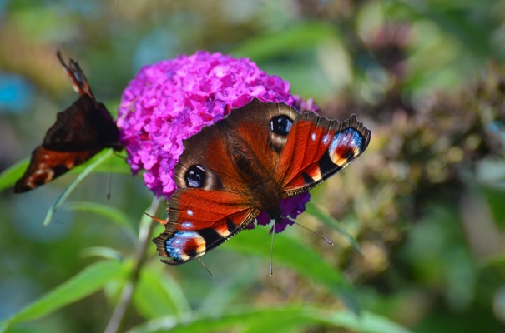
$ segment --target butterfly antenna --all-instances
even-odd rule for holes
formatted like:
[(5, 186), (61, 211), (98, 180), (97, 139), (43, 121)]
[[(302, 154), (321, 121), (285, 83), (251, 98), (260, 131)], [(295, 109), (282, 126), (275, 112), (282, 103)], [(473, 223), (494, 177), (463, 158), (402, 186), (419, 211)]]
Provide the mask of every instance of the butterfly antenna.
[[(112, 175), (112, 170), (111, 163), (112, 163), (110, 159), (108, 159), (108, 164), (109, 170), (108, 174), (107, 191), (106, 196), (107, 200), (110, 200), (111, 195), (111, 191)], [(113, 153), (116, 153), (115, 149)]]
[(197, 259), (204, 268), (209, 274), (211, 276), (213, 276), (211, 272), (200, 258), (197, 258)]
[(293, 221), (295, 224), (308, 231), (316, 235), (326, 242), (330, 245), (332, 246), (334, 245), (332, 241), (331, 241), (325, 237), (321, 235), (315, 231), (308, 228), (294, 221)]
[(108, 176), (107, 187), (106, 198), (109, 202), (111, 195), (111, 187), (112, 177), (112, 173), (110, 169), (109, 171)]
[(149, 216), (149, 217), (163, 225), (165, 225), (170, 221), (166, 220), (163, 220), (146, 212), (143, 213), (148, 216)]
[(273, 274), (273, 249), (274, 243), (275, 231), (276, 219), (274, 219), (274, 224), (272, 228), (271, 249), (270, 247), (270, 276), (274, 275)]

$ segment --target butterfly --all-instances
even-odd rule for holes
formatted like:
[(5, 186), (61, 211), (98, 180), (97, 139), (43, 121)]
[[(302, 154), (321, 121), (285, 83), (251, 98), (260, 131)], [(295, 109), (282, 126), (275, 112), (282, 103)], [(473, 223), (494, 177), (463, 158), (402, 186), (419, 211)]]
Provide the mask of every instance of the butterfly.
[(170, 258), (161, 262), (172, 265), (182, 264), (199, 257), (223, 243), (251, 224), (261, 211), (267, 212), (271, 219), (281, 221), (280, 200), (308, 191), (345, 167), (365, 151), (371, 139), (371, 132), (358, 121), (355, 115), (342, 122), (321, 117), (311, 112), (300, 113), (284, 103), (266, 103), (255, 99), (244, 107), (232, 110), (229, 115), (184, 141), (184, 150), (174, 170), (174, 178), (178, 188), (168, 200), (168, 220), (155, 219), (165, 224), (165, 231), (153, 240), (160, 256)]
[(105, 148), (110, 147), (117, 151), (122, 150), (122, 146), (119, 142), (119, 130), (104, 104), (96, 101), (86, 78), (77, 62), (70, 58), (66, 64), (61, 55), (58, 51), (57, 56), (64, 70), (69, 77), (76, 91), (80, 96), (70, 107), (58, 113), (56, 121), (48, 130), (43, 140), (42, 145), (36, 148), (32, 153), (29, 165), (22, 177), (15, 183), (14, 192), (18, 193), (32, 190), (64, 174), (75, 167), (84, 163)]

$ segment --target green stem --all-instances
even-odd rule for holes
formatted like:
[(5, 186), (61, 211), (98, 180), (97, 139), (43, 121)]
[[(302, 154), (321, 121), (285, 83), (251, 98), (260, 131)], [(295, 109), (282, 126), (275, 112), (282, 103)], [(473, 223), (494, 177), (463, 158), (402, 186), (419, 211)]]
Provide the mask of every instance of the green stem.
[[(149, 216), (143, 215), (140, 221), (139, 234), (139, 245), (134, 260), (134, 265), (129, 277), (124, 286), (118, 302), (115, 307), (112, 315), (104, 332), (107, 333), (117, 333), (120, 329), (124, 321), (126, 313), (139, 280), (141, 270), (146, 262), (147, 256), (146, 256), (152, 233), (156, 224), (153, 221)], [(155, 197), (147, 211), (150, 215), (155, 215), (159, 205), (159, 200)]]

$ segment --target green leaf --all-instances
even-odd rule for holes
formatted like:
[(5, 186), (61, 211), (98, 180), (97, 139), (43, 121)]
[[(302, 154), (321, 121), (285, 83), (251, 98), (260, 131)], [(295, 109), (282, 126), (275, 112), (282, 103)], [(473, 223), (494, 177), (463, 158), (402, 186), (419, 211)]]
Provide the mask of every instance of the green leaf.
[(456, 10), (450, 10), (441, 12), (431, 7), (430, 9), (421, 11), (422, 15), (436, 23), (441, 29), (458, 39), (465, 48), (466, 51), (471, 52), (478, 56), (485, 57), (493, 53), (492, 38), (489, 36), (490, 26), (486, 26), (488, 22), (478, 26), (470, 21), (463, 12)]
[(261, 308), (247, 307), (231, 311), (220, 316), (207, 313), (201, 313), (181, 319), (174, 317), (166, 317), (148, 322), (129, 331), (129, 333), (168, 332), (206, 332), (227, 330), (234, 328), (238, 331), (257, 332), (261, 333), (268, 332), (275, 332), (279, 330), (289, 331), (315, 325), (325, 325), (350, 330), (354, 332), (381, 333), (408, 333), (409, 331), (383, 317), (366, 312), (358, 317), (354, 313), (347, 311), (334, 312), (319, 308), (308, 306), (291, 306), (287, 307), (275, 307)]
[(505, 254), (496, 254), (498, 255), (487, 256), (489, 257), (484, 258), (480, 264), (482, 267), (493, 266), (497, 266), (505, 268)]
[[(490, 32), (494, 30), (493, 24), (492, 20), (483, 20), (477, 25), (475, 20), (471, 16), (472, 10), (478, 9), (474, 4), (466, 9), (451, 6), (441, 7), (442, 2), (438, 2), (437, 6), (417, 2), (403, 1), (396, 1), (384, 8), (388, 9), (384, 14), (392, 18), (407, 20), (414, 22), (424, 20), (428, 20), (436, 24), (440, 29), (442, 33), (444, 32), (452, 36), (461, 43), (463, 51), (473, 54), (480, 57), (487, 57), (491, 54), (497, 54), (496, 50), (493, 46), (492, 38)], [(452, 2), (454, 4), (460, 2)], [(448, 4), (451, 2), (444, 2)]]
[(4, 324), (6, 328), (10, 325), (39, 318), (47, 315), (65, 306), (81, 299), (95, 292), (104, 286), (108, 281), (118, 278), (127, 272), (120, 263), (113, 261), (100, 261), (89, 266), (79, 273), (26, 307), (6, 320)]
[(133, 300), (136, 308), (145, 318), (154, 318), (163, 316), (169, 313), (174, 315), (174, 317), (179, 317), (183, 314), (187, 313), (190, 309), (188, 302), (185, 297), (183, 292), (177, 282), (173, 280), (171, 276), (165, 273), (163, 269), (163, 265), (159, 265), (156, 261), (155, 264), (149, 267), (145, 267), (141, 273), (140, 277), (140, 281), (135, 291)]
[(99, 246), (95, 246), (93, 247), (89, 247), (83, 250), (82, 253), (83, 256), (92, 257), (98, 257), (106, 259), (121, 261), (124, 260), (124, 256), (118, 251), (109, 247)]
[(334, 219), (331, 215), (329, 215), (322, 211), (312, 202), (308, 202), (306, 206), (306, 212), (311, 215), (315, 217), (322, 222), (327, 226), (335, 230), (348, 240), (350, 244), (354, 247), (357, 252), (361, 253), (361, 248), (357, 242), (345, 229), (341, 227), (338, 221)]
[[(275, 277), (275, 265), (281, 265), (286, 266), (294, 270), (303, 276), (328, 288), (329, 291), (341, 297), (349, 308), (356, 312), (360, 311), (355, 293), (340, 271), (324, 260), (320, 254), (296, 238), (288, 236), (286, 233), (275, 234), (275, 241), (272, 255), (273, 259), (273, 273)], [(259, 230), (250, 231), (243, 232), (224, 244), (223, 248), (245, 253), (257, 255), (270, 260), (270, 253), (271, 235), (264, 230), (267, 228), (258, 228)]]
[[(41, 325), (36, 323), (32, 323), (29, 325), (24, 324), (16, 325), (13, 327), (9, 327), (8, 333), (54, 333), (54, 330), (50, 328), (41, 327)], [(0, 332), (4, 333), (7, 329), (7, 327), (3, 327), (0, 322)]]
[(28, 166), (29, 160), (28, 158), (22, 160), (0, 173), (0, 191), (1, 191), (8, 187), (14, 186), (17, 180), (21, 177)]
[(130, 237), (136, 244), (137, 240), (136, 231), (134, 226), (134, 222), (122, 211), (110, 206), (98, 203), (91, 202), (85, 201), (74, 201), (66, 204), (65, 210), (81, 211), (90, 212), (100, 215), (110, 220), (119, 226), (125, 229)]
[[(126, 162), (124, 156), (120, 155), (118, 157), (118, 153), (115, 153), (108, 159), (107, 163), (100, 164), (92, 171), (94, 172), (119, 174), (130, 175), (132, 174), (131, 170), (129, 166)], [(71, 173), (79, 173), (83, 171), (86, 165), (82, 165), (72, 169)], [(96, 159), (100, 157), (98, 154), (96, 158), (95, 156), (91, 161), (91, 163)]]
[(108, 149), (105, 153), (101, 154), (94, 162), (86, 166), (86, 167), (70, 185), (64, 190), (53, 204), (49, 209), (43, 223), (44, 226), (47, 226), (50, 222), (54, 214), (58, 209), (65, 201), (68, 197), (73, 191), (79, 183), (87, 177), (97, 166), (101, 164), (110, 157), (113, 153), (113, 149)]
[(331, 25), (318, 23), (314, 22), (310, 22), (282, 30), (276, 33), (272, 33), (254, 38), (248, 40), (232, 52), (232, 56), (243, 57), (249, 57), (255, 61), (261, 61), (279, 55), (292, 52), (301, 49), (312, 49), (317, 45), (322, 42), (330, 40), (340, 40), (337, 31)]
[(238, 262), (232, 266), (233, 268), (230, 273), (220, 277), (218, 280), (214, 279), (212, 287), (209, 290), (208, 294), (201, 298), (201, 300), (198, 305), (198, 311), (211, 311), (214, 313), (218, 313), (225, 312), (228, 307), (233, 304), (232, 302), (236, 300), (248, 290), (249, 290), (258, 282), (258, 276), (263, 276), (263, 273), (257, 271), (258, 263), (261, 263), (261, 259), (257, 258), (252, 258), (245, 261)]

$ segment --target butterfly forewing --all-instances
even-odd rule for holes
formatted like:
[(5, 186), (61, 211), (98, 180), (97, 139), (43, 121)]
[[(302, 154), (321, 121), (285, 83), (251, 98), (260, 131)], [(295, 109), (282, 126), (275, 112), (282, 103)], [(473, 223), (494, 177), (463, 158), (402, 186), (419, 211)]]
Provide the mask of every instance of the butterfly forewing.
[(69, 57), (68, 62), (65, 62), (61, 53), (58, 50), (57, 55), (58, 59), (63, 68), (64, 71), (68, 76), (72, 84), (74, 89), (80, 96), (84, 95), (88, 95), (92, 99), (94, 100), (94, 97), (90, 87), (89, 86), (87, 79), (79, 65), (78, 62), (70, 58)]
[(94, 101), (88, 95), (83, 95), (70, 107), (63, 111), (58, 113), (56, 122), (49, 129), (44, 138), (42, 146), (49, 150), (63, 152), (79, 152), (108, 147), (115, 147), (119, 141), (119, 131), (113, 119), (103, 105)]
[(286, 196), (293, 196), (306, 191), (320, 183), (332, 175), (341, 170), (367, 149), (371, 136), (370, 131), (357, 121), (354, 115), (346, 121), (341, 122), (320, 117), (313, 113), (303, 113), (294, 124), (289, 135), (284, 152), (281, 157), (278, 173), (278, 177), (283, 179), (283, 186)]

